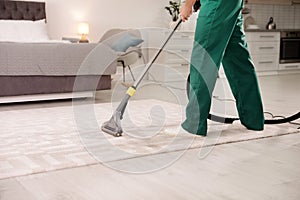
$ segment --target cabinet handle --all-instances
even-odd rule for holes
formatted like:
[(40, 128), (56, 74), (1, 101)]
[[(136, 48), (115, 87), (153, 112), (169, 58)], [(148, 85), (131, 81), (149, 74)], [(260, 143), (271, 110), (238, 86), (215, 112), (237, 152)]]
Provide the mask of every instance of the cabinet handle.
[(297, 65), (289, 65), (284, 67), (284, 68), (288, 69), (292, 69), (300, 67)]
[(266, 35), (264, 36), (260, 36), (260, 38), (273, 38), (275, 37), (270, 35)]
[(189, 38), (189, 36), (187, 35), (181, 35), (181, 38)]
[(263, 61), (259, 62), (259, 64), (272, 64), (274, 62), (272, 61)]
[(299, 40), (299, 38), (282, 38), (282, 40), (283, 42), (296, 41), (298, 42)]
[(263, 50), (264, 49), (274, 49), (274, 47), (259, 47), (259, 49)]
[(294, 0), (292, 1), (292, 5), (296, 4), (300, 4), (300, 1)]
[(181, 50), (182, 53), (188, 53), (190, 51), (188, 50)]

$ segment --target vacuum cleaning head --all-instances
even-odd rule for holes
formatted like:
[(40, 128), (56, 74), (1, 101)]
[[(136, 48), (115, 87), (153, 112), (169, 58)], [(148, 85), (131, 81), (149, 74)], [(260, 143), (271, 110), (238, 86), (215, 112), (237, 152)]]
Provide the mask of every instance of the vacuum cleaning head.
[(123, 131), (121, 127), (121, 121), (120, 117), (121, 117), (120, 113), (117, 112), (112, 116), (110, 120), (102, 124), (101, 130), (115, 137), (119, 137), (122, 136)]

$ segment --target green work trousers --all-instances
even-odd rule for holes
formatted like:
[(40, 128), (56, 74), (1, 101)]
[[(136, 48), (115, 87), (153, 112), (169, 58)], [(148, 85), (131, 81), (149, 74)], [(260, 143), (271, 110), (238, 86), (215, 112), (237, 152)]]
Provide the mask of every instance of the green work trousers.
[(190, 72), (190, 87), (189, 102), (186, 108), (186, 119), (182, 124), (183, 129), (194, 134), (207, 136), (207, 119), (211, 105), (211, 97), (218, 75), (219, 66), (222, 62), (225, 73), (230, 85), (233, 94), (236, 100), (236, 104), (241, 122), (245, 127), (251, 130), (263, 130), (264, 126), (264, 116), (262, 102), (257, 79), (253, 63), (250, 56), (245, 38), (245, 34), (243, 28), (243, 18), (241, 13), (243, 5), (243, 0), (201, 0), (201, 7), (197, 22), (194, 45), (191, 59)]

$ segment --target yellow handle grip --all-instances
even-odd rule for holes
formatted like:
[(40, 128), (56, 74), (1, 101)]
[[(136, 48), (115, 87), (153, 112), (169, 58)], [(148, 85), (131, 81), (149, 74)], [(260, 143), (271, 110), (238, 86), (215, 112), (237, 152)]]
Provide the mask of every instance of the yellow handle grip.
[(128, 87), (127, 94), (132, 97), (133, 96), (135, 95), (136, 91), (136, 89), (132, 87), (130, 87), (129, 89)]

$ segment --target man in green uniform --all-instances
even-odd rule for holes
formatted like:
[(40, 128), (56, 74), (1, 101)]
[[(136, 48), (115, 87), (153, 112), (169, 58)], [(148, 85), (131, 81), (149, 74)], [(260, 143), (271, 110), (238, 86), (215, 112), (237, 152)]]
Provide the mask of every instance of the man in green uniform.
[[(243, 22), (242, 11), (244, 0), (201, 0), (201, 9), (197, 21), (197, 25), (195, 33), (195, 41), (191, 60), (190, 73), (190, 91), (189, 102), (186, 109), (186, 119), (182, 124), (182, 128), (191, 133), (206, 136), (207, 132), (207, 119), (211, 105), (211, 97), (217, 78), (219, 66), (222, 62), (226, 76), (229, 82), (231, 89), (236, 100), (237, 108), (241, 122), (245, 127), (251, 130), (263, 130), (264, 126), (264, 116), (262, 102), (256, 75), (253, 63), (250, 57), (245, 39), (245, 34), (243, 30)], [(182, 5), (180, 11), (182, 20), (186, 22), (192, 13), (192, 8), (196, 0), (186, 0)]]

